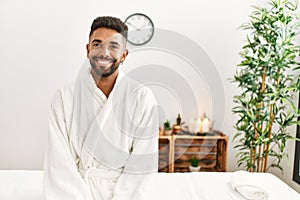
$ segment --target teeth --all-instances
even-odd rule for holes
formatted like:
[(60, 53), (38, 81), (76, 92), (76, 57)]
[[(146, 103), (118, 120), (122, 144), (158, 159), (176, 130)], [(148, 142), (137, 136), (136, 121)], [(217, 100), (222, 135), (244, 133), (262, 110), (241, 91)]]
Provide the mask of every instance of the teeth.
[(96, 61), (100, 64), (106, 65), (110, 63), (110, 61), (102, 60), (98, 60)]

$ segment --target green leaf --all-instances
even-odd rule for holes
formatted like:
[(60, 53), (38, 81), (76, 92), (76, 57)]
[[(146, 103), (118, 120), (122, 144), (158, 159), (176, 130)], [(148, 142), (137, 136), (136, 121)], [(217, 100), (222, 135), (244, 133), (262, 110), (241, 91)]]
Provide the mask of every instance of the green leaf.
[(234, 96), (235, 107), (231, 111), (238, 116), (238, 118), (234, 127), (237, 131), (233, 138), (236, 143), (235, 148), (240, 149), (237, 155), (238, 161), (238, 166), (242, 165), (249, 169), (257, 169), (255, 164), (251, 164), (250, 148), (258, 148), (263, 144), (270, 144), (270, 151), (265, 151), (260, 155), (256, 155), (256, 159), (262, 156), (270, 156), (276, 160), (268, 166), (282, 169), (280, 163), (285, 153), (286, 143), (288, 139), (300, 140), (292, 137), (286, 130), (290, 126), (296, 124), (300, 124), (297, 119), (300, 115), (300, 111), (294, 103), (293, 93), (300, 90), (300, 77), (294, 77), (294, 74), (299, 74), (300, 66), (299, 60), (300, 51), (300, 47), (296, 45), (295, 36), (299, 33), (300, 23), (297, 5), (287, 0), (271, 0), (268, 7), (255, 7), (252, 13), (249, 17), (249, 22), (245, 23), (241, 26), (244, 30), (251, 30), (250, 34), (246, 35), (246, 42), (243, 46), (240, 55), (242, 59), (232, 80), (241, 91), (239, 95)]

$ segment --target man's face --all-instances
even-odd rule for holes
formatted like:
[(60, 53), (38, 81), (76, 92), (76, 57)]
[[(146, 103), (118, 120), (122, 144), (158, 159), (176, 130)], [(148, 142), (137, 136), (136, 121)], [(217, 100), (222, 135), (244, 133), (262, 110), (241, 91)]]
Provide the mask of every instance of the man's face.
[(90, 37), (89, 45), (87, 43), (87, 57), (89, 58), (91, 66), (95, 73), (101, 77), (107, 77), (114, 73), (118, 68), (120, 64), (125, 60), (128, 53), (126, 49), (126, 41), (124, 37), (119, 33), (115, 30), (106, 28), (97, 28)]

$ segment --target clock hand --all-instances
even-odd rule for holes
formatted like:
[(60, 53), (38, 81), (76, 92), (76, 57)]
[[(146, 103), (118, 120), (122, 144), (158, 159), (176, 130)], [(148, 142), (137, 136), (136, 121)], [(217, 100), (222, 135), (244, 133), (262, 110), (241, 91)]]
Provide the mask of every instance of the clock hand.
[[(145, 25), (144, 25), (141, 27), (139, 28), (141, 29), (145, 28), (147, 25), (146, 23)], [(152, 27), (148, 27), (146, 28), (150, 28)]]
[(127, 24), (133, 27), (138, 30), (139, 30), (139, 28), (129, 22), (127, 22)]

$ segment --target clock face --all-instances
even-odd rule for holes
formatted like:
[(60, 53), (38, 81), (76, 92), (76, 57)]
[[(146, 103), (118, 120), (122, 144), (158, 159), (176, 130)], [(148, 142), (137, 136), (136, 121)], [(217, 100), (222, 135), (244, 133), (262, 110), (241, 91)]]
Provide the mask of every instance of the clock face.
[(154, 27), (153, 23), (149, 17), (145, 15), (140, 13), (136, 13), (129, 16), (125, 21), (128, 27), (128, 42), (134, 45), (141, 45), (145, 44), (150, 41), (153, 36), (154, 32)]

